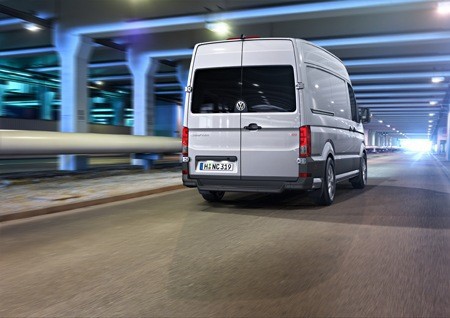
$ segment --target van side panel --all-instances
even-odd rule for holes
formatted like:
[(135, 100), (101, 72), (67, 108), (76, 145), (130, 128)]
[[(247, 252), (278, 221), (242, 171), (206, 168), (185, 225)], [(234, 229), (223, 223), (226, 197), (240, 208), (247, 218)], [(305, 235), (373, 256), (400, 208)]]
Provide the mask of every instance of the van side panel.
[(356, 170), (355, 164), (359, 164), (360, 134), (351, 130), (360, 125), (352, 120), (347, 88), (347, 82), (350, 82), (346, 68), (338, 58), (323, 49), (306, 42), (299, 40), (297, 42), (299, 49), (302, 53), (303, 65), (302, 69), (306, 78), (305, 82), (302, 125), (311, 125), (313, 159), (319, 161), (327, 159), (321, 157), (325, 144), (330, 143), (333, 147), (334, 153), (336, 174), (341, 174)]

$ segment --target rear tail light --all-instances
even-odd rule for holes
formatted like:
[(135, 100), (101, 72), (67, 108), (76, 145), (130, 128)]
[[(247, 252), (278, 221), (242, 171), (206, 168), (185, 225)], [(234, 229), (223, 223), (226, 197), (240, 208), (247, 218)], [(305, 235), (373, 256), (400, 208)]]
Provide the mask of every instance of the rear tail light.
[(189, 130), (187, 127), (183, 127), (182, 134), (182, 154), (183, 156), (187, 156), (188, 155), (188, 151), (189, 135)]
[(299, 154), (300, 158), (304, 158), (312, 156), (311, 155), (311, 133), (310, 126), (301, 126), (299, 130), (300, 130), (300, 152)]
[[(182, 156), (187, 158), (188, 154), (189, 134), (189, 130), (187, 127), (183, 127), (182, 134)], [(188, 174), (188, 170), (187, 165), (186, 163), (186, 169), (183, 169), (182, 172), (183, 175), (187, 175)]]

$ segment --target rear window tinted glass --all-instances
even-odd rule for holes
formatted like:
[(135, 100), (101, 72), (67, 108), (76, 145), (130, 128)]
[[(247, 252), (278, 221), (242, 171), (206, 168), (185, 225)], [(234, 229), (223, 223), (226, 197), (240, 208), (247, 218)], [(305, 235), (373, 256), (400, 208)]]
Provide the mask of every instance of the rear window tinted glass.
[(235, 103), (239, 100), (241, 92), (241, 67), (229, 67), (227, 68), (199, 69), (195, 72), (191, 110), (194, 113), (231, 113), (235, 112)]
[(195, 72), (191, 110), (194, 113), (232, 113), (237, 112), (236, 107), (237, 101), (243, 100), (247, 106), (244, 112), (292, 112), (296, 110), (294, 75), (292, 66), (253, 66), (249, 67), (234, 67), (207, 69), (200, 69)]

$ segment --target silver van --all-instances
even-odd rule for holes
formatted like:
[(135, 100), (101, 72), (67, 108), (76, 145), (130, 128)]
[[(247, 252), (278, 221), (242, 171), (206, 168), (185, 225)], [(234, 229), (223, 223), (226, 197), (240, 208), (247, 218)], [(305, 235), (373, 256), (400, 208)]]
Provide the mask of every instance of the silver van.
[(206, 201), (220, 201), (226, 191), (267, 192), (281, 192), (287, 190), (311, 190), (318, 204), (330, 205), (335, 197), (336, 183), (348, 179), (355, 188), (363, 188), (367, 182), (367, 160), (362, 122), (368, 122), (370, 115), (367, 108), (359, 113), (354, 94), (346, 68), (339, 59), (324, 49), (304, 40), (287, 38), (268, 38), (239, 39), (196, 44), (194, 48), (187, 87), (182, 138), (183, 150), (182, 165), (184, 186), (197, 188)]

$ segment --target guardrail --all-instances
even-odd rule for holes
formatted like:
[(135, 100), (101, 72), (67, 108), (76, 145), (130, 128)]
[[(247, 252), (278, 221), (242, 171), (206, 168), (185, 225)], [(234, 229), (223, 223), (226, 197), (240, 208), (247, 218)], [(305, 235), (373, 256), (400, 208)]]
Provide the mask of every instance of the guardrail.
[(115, 135), (107, 134), (75, 133), (50, 132), (42, 131), (0, 130), (0, 155), (52, 155), (75, 154), (106, 154), (129, 153), (150, 153), (154, 154), (177, 153), (181, 152), (181, 139), (169, 137), (149, 136)]

